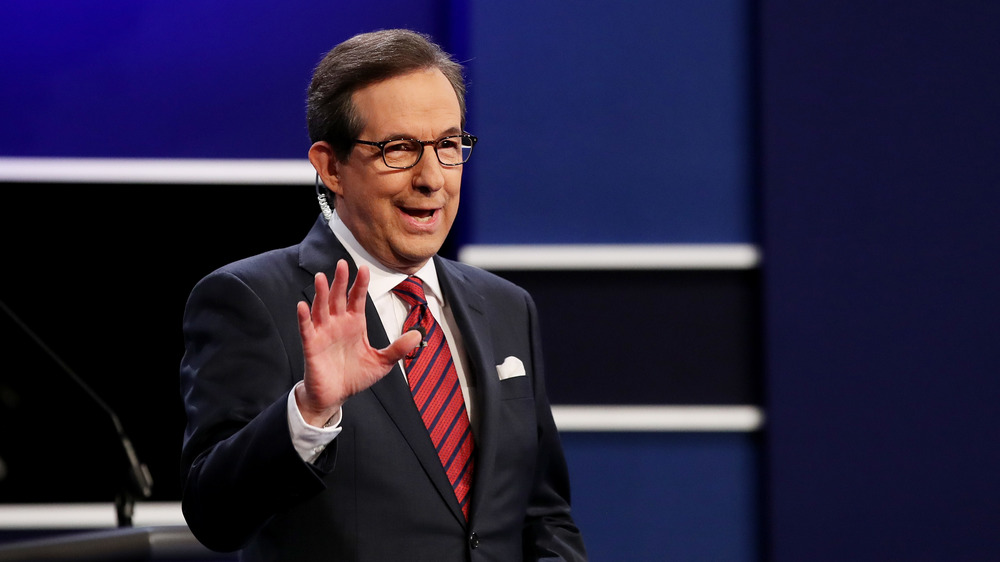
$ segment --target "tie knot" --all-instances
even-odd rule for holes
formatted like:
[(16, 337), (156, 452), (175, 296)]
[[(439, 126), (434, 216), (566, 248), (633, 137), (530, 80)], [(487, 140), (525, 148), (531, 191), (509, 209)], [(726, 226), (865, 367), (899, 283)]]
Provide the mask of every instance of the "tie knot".
[(408, 276), (405, 280), (398, 284), (392, 291), (411, 307), (415, 305), (426, 305), (427, 303), (421, 280), (417, 277), (413, 276)]

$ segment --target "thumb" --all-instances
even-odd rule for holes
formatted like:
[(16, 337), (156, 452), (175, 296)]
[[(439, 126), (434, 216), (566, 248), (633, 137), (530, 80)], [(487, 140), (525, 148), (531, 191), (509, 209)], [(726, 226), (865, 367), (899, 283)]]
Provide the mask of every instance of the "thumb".
[(422, 333), (414, 329), (404, 333), (391, 344), (383, 350), (383, 354), (388, 362), (393, 363), (397, 362), (409, 353), (420, 344), (423, 338)]

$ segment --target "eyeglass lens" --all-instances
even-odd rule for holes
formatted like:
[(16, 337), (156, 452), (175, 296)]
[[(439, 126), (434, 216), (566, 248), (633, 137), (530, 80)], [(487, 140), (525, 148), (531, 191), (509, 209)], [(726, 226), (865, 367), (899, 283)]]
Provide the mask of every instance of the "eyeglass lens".
[[(386, 164), (391, 167), (405, 168), (415, 165), (421, 157), (424, 146), (418, 141), (407, 138), (388, 142), (383, 149), (383, 154)], [(472, 152), (472, 142), (468, 137), (460, 136), (453, 136), (440, 139), (433, 146), (440, 162), (445, 165), (458, 165), (467, 161)]]

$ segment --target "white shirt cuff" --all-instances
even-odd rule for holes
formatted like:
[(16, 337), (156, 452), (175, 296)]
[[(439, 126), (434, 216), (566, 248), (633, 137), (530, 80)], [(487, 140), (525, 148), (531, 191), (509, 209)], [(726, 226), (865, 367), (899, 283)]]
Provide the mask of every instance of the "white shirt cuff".
[[(315, 461), (325, 449), (341, 431), (342, 408), (330, 419), (324, 427), (318, 427), (308, 424), (304, 419), (297, 405), (295, 398), (295, 388), (288, 394), (287, 411), (288, 421), (292, 442), (294, 447), (304, 461), (311, 463)], [(296, 384), (296, 388), (303, 383), (301, 381)]]

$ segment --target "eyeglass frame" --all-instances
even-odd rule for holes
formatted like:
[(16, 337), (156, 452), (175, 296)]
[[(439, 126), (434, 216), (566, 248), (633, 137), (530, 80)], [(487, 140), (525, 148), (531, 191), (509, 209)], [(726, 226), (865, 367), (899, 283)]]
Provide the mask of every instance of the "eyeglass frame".
[[(379, 148), (380, 154), (384, 164), (389, 168), (399, 170), (409, 169), (415, 167), (421, 160), (424, 152), (423, 147), (432, 146), (436, 157), (441, 165), (451, 167), (460, 166), (467, 162), (471, 156), (472, 150), (478, 141), (478, 137), (464, 131), (463, 133), (454, 135), (447, 135), (436, 140), (426, 141), (410, 138), (398, 138), (382, 141), (367, 141), (359, 139), (352, 139), (352, 142)], [(393, 166), (388, 163), (385, 153), (385, 146), (391, 143), (400, 141), (410, 141), (415, 142), (421, 145), (421, 149), (418, 154), (417, 158), (411, 165), (403, 167)], [(442, 161), (438, 152), (438, 148), (437, 144), (444, 140), (454, 138), (470, 139), (470, 147), (469, 155), (466, 159), (458, 163), (446, 163)]]

